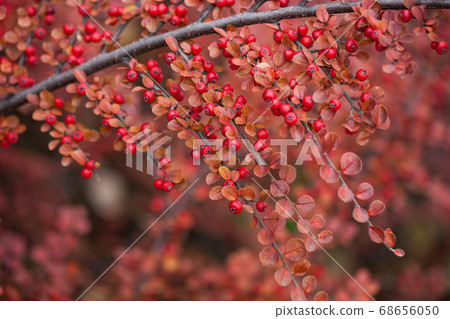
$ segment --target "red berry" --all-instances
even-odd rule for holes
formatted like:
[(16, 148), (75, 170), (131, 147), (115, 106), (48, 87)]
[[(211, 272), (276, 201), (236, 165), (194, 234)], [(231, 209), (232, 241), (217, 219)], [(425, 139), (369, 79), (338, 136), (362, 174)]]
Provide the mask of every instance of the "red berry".
[(83, 178), (88, 179), (92, 176), (92, 170), (86, 167), (85, 167), (81, 170), (80, 174)]
[(163, 180), (159, 178), (159, 179), (154, 180), (153, 184), (155, 188), (155, 189), (160, 190), (162, 189), (163, 182), (164, 182)]
[(249, 170), (247, 168), (243, 167), (239, 167), (238, 170), (239, 174), (241, 179), (245, 179), (249, 174)]
[(241, 202), (237, 200), (234, 200), (229, 203), (229, 210), (230, 210), (232, 214), (239, 214), (242, 210), (242, 204)]
[(26, 47), (24, 52), (26, 56), (32, 56), (34, 55), (36, 50), (35, 49), (33, 46), (28, 46)]
[(9, 144), (13, 144), (17, 143), (19, 138), (17, 133), (13, 131), (9, 132), (6, 136), (6, 140)]
[(157, 61), (153, 60), (154, 59), (150, 59), (146, 61), (146, 66), (148, 70), (150, 70), (154, 67), (157, 67), (158, 65)]
[(410, 11), (406, 9), (401, 11), (399, 16), (402, 21), (405, 22), (409, 22), (411, 20), (412, 16), (412, 15), (411, 11)]
[(90, 160), (86, 162), (85, 167), (89, 169), (93, 169), (96, 168), (96, 164), (94, 160)]
[(95, 32), (97, 28), (97, 27), (94, 23), (90, 22), (87, 22), (84, 27), (86, 34), (91, 34)]
[(72, 34), (75, 30), (75, 26), (71, 23), (66, 23), (63, 27), (63, 32), (68, 36)]
[(178, 117), (179, 117), (179, 115), (177, 111), (175, 110), (169, 110), (166, 116), (169, 121), (170, 121)]
[(321, 120), (315, 120), (313, 123), (314, 130), (317, 132), (318, 132), (323, 128), (325, 127), (325, 123)]
[(319, 67), (315, 64), (311, 64), (308, 66), (306, 71), (309, 76), (312, 76), (315, 72), (319, 71)]
[(203, 67), (205, 72), (209, 72), (213, 71), (214, 65), (212, 61), (208, 60), (203, 63)]
[(226, 142), (227, 142), (225, 146), (229, 148), (230, 150), (234, 151), (238, 151), (240, 149), (241, 145), (239, 139), (233, 139), (229, 140), (227, 139), (223, 141)]
[(269, 56), (271, 55), (271, 51), (268, 47), (264, 46), (262, 46), (259, 52), (259, 55), (261, 58), (265, 56)]
[(125, 152), (127, 154), (135, 154), (136, 152), (136, 144), (134, 143), (126, 143)]
[(233, 126), (230, 124), (226, 124), (222, 127), (221, 131), (224, 136), (226, 136), (226, 132), (229, 130), (233, 130)]
[(107, 12), (109, 16), (114, 17), (118, 16), (119, 14), (119, 10), (117, 6), (115, 5), (110, 5), (110, 6)]
[(285, 60), (288, 61), (292, 60), (292, 59), (296, 53), (294, 50), (290, 49), (286, 49), (285, 51), (284, 49), (283, 55)]
[(46, 35), (46, 30), (44, 28), (40, 27), (39, 27), (35, 30), (34, 34), (37, 39), (43, 39)]
[(314, 104), (314, 101), (312, 97), (313, 96), (307, 95), (302, 99), (303, 109), (305, 111), (310, 111), (312, 108)]
[(126, 101), (125, 100), (123, 95), (118, 93), (119, 94), (115, 94), (113, 99), (114, 103), (121, 104), (122, 104)]
[(111, 125), (109, 123), (109, 119), (104, 118), (102, 121), (102, 125), (101, 123), (102, 127), (103, 127), (107, 129), (110, 129), (111, 127)]
[(198, 82), (197, 84), (196, 82), (195, 88), (197, 92), (201, 94), (205, 92), (206, 92), (207, 88), (205, 83), (203, 82)]
[(226, 6), (230, 7), (234, 5), (235, 4), (235, 0), (226, 0)]
[(205, 105), (204, 111), (206, 115), (210, 116), (214, 115), (214, 111), (215, 105), (211, 103), (209, 103)]
[(292, 106), (288, 104), (282, 104), (279, 108), (279, 110), (281, 114), (282, 116), (283, 114), (283, 116), (292, 111)]
[(367, 26), (367, 22), (365, 18), (360, 18), (356, 21), (355, 25), (355, 29), (361, 32), (364, 31)]
[(360, 81), (364, 81), (368, 78), (368, 74), (366, 70), (362, 69), (359, 69), (356, 74), (356, 78)]
[(370, 34), (370, 38), (375, 41), (377, 41), (380, 35), (384, 33), (381, 30), (377, 29), (371, 32), (373, 33)]
[(382, 45), (378, 42), (375, 42), (375, 49), (378, 51), (383, 51), (387, 49), (388, 48)]
[(62, 108), (64, 106), (64, 102), (62, 98), (60, 97), (55, 97), (54, 100), (54, 107), (57, 108)]
[(358, 47), (358, 43), (354, 40), (347, 40), (345, 44), (345, 47), (348, 52), (353, 53), (357, 51)]
[(178, 85), (174, 84), (169, 87), (169, 93), (173, 96), (174, 96), (178, 95), (180, 91), (180, 87)]
[(32, 67), (36, 66), (38, 62), (38, 58), (35, 56), (28, 56), (26, 61), (29, 66)]
[(202, 48), (200, 44), (196, 43), (195, 43), (191, 45), (191, 53), (194, 55), (200, 54)]
[(367, 93), (363, 93), (361, 96), (361, 101), (364, 103), (367, 99), (372, 98), (373, 98), (372, 94), (365, 92)]
[(149, 15), (153, 17), (157, 17), (158, 15), (158, 9), (156, 5), (151, 5), (148, 10)]
[(278, 30), (274, 32), (273, 36), (273, 40), (276, 42), (281, 42), (282, 38), (284, 34), (282, 31)]
[(186, 16), (187, 12), (187, 8), (185, 6), (181, 5), (177, 5), (175, 8), (175, 14), (181, 18), (182, 17)]
[(271, 101), (271, 100), (276, 98), (276, 94), (274, 90), (272, 89), (266, 89), (263, 93), (262, 98), (263, 96), (264, 101), (269, 102), (267, 101)]
[(249, 44), (255, 42), (256, 42), (256, 37), (252, 34), (246, 39), (246, 43)]
[(54, 15), (49, 14), (45, 16), (44, 21), (47, 25), (52, 25), (55, 21), (55, 19)]
[(326, 49), (324, 53), (325, 57), (328, 59), (334, 59), (332, 58), (336, 57), (337, 53), (336, 49), (335, 49), (331, 47), (327, 49)]
[(207, 145), (203, 147), (202, 146), (201, 153), (201, 154), (205, 156), (206, 157), (211, 155), (215, 152), (214, 151), (211, 146)]
[(300, 42), (304, 47), (309, 48), (310, 48), (314, 41), (313, 40), (310, 36), (303, 36), (302, 38), (301, 36)]
[(88, 5), (83, 5), (79, 6), (78, 10), (80, 15), (84, 16), (88, 15), (89, 11), (88, 7), (86, 6)]
[(217, 40), (217, 44), (219, 48), (224, 49), (227, 47), (227, 39), (223, 37), (222, 37)]
[(158, 79), (161, 78), (162, 78), (162, 73), (161, 69), (157, 66), (150, 68), (150, 74), (155, 80), (159, 82)]
[(439, 41), (436, 47), (436, 52), (440, 55), (445, 55), (448, 51), (448, 44), (444, 41)]
[(101, 40), (101, 36), (98, 32), (94, 32), (91, 37), (92, 42), (100, 42)]
[(74, 116), (70, 114), (69, 114), (65, 116), (64, 121), (66, 125), (75, 124), (76, 122), (76, 120)]
[(260, 139), (259, 139), (255, 141), (254, 145), (254, 149), (258, 152), (263, 151), (267, 146), (264, 140)]
[(260, 129), (257, 133), (258, 140), (259, 139), (267, 139), (268, 137), (268, 131), (265, 129)]
[(173, 185), (171, 181), (167, 181), (167, 180), (162, 183), (162, 190), (165, 192), (171, 192), (173, 189)]
[(289, 2), (289, 0), (280, 0), (280, 7), (281, 7), (283, 8), (288, 6)]
[(147, 103), (151, 103), (154, 100), (155, 96), (153, 92), (149, 90), (145, 90), (147, 91), (144, 91), (143, 96), (142, 94), (143, 101)]
[(316, 41), (319, 37), (320, 36), (324, 34), (322, 30), (320, 29), (316, 29), (318, 30), (314, 30), (312, 33), (312, 36)]
[(372, 39), (372, 34), (375, 29), (373, 27), (369, 26), (367, 26), (364, 31), (365, 36), (368, 38)]
[(303, 24), (297, 27), (297, 31), (298, 35), (302, 37), (306, 36), (308, 32), (308, 28), (307, 25)]
[(29, 17), (33, 17), (37, 12), (36, 8), (32, 6), (28, 6), (25, 8)]
[(298, 119), (297, 114), (293, 112), (290, 112), (286, 114), (284, 118), (285, 118), (285, 122), (289, 125), (294, 125), (296, 124)]
[(60, 141), (61, 144), (64, 145), (70, 145), (72, 144), (72, 140), (71, 138), (67, 136), (63, 136)]
[(289, 40), (294, 41), (296, 41), (298, 37), (298, 35), (295, 29), (289, 28), (291, 29), (286, 30), (286, 34), (287, 34)]
[(78, 45), (74, 45), (71, 50), (72, 54), (76, 57), (80, 57), (83, 53), (83, 49), (82, 47)]
[(267, 208), (267, 204), (263, 201), (258, 201), (256, 204), (256, 209), (260, 212), (264, 212)]
[(136, 80), (137, 80), (138, 75), (136, 71), (131, 69), (126, 73), (126, 79), (131, 82), (135, 81)]
[(163, 15), (163, 14), (167, 13), (168, 9), (166, 5), (164, 3), (160, 3), (157, 5), (158, 13), (159, 15)]
[(331, 110), (336, 111), (340, 109), (341, 105), (341, 104), (340, 100), (336, 98), (332, 98), (329, 103), (329, 106)]
[(174, 15), (170, 17), (169, 22), (170, 24), (174, 26), (178, 26), (181, 22), (181, 18), (179, 16), (175, 15)]
[(127, 131), (124, 127), (120, 127), (116, 130), (116, 134), (115, 132), (117, 138), (121, 139), (126, 136), (127, 136)]
[(76, 142), (80, 142), (84, 139), (84, 135), (81, 131), (77, 130), (78, 131), (73, 132), (72, 137), (72, 139)]
[(217, 82), (218, 80), (218, 74), (215, 72), (209, 72), (207, 75), (208, 82), (213, 83)]

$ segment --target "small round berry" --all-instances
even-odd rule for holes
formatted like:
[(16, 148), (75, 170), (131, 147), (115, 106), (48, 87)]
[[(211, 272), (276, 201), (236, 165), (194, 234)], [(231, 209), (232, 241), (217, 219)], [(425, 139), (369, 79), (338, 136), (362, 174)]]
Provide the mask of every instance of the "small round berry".
[(66, 125), (76, 124), (76, 120), (74, 116), (70, 114), (69, 114), (65, 116), (64, 121)]
[(86, 34), (90, 34), (94, 33), (97, 29), (97, 27), (94, 23), (90, 22), (87, 22), (84, 27)]
[(271, 51), (268, 47), (264, 46), (262, 46), (259, 52), (259, 57), (269, 56), (271, 55)]
[(215, 72), (209, 72), (207, 75), (208, 82), (213, 83), (217, 82), (218, 80), (218, 74)]
[(179, 117), (179, 113), (175, 110), (169, 110), (166, 116), (169, 121), (173, 120), (178, 117)]
[(194, 55), (193, 60), (194, 62), (198, 61), (202, 63), (204, 63), (204, 57), (200, 54), (196, 54), (198, 55)]
[(63, 32), (68, 36), (70, 36), (75, 30), (75, 26), (71, 23), (66, 23), (63, 27)]
[(319, 67), (315, 64), (310, 64), (307, 68), (306, 73), (310, 76), (312, 76), (315, 72), (319, 71)]
[(214, 115), (214, 111), (215, 105), (211, 103), (209, 103), (205, 105), (204, 110), (205, 114), (209, 116), (210, 116)]
[(174, 84), (169, 87), (169, 93), (173, 96), (174, 96), (178, 95), (180, 91), (180, 87), (176, 84)]
[(355, 25), (355, 29), (361, 32), (363, 32), (367, 26), (367, 20), (364, 18), (360, 18), (356, 21)]
[(368, 78), (368, 74), (366, 70), (362, 69), (359, 69), (356, 74), (356, 78), (360, 81), (364, 81)]
[(337, 53), (336, 49), (335, 49), (331, 47), (327, 49), (326, 49), (324, 53), (325, 57), (328, 59), (334, 59), (332, 58), (336, 57)]
[(150, 5), (150, 6), (147, 11), (148, 11), (148, 14), (153, 17), (157, 17), (159, 15), (157, 6), (155, 5)]
[(410, 10), (404, 9), (406, 10), (402, 10), (399, 15), (400, 19), (404, 22), (409, 22), (412, 18), (412, 14)]
[(26, 10), (29, 17), (34, 17), (32, 16), (36, 15), (37, 11), (35, 7), (31, 6), (28, 6), (24, 9)]
[(292, 106), (288, 104), (283, 104), (279, 107), (279, 111), (282, 116), (283, 114), (283, 116), (292, 111)]
[(122, 94), (118, 93), (119, 94), (115, 94), (113, 99), (114, 103), (121, 104), (123, 104), (125, 101), (124, 96)]
[(102, 125), (101, 123), (102, 127), (104, 127), (106, 129), (111, 129), (111, 126), (109, 122), (109, 119), (104, 118), (103, 120), (102, 118)]
[(64, 145), (70, 145), (72, 144), (72, 140), (71, 138), (67, 136), (63, 136), (60, 141), (61, 144)]
[(80, 95), (85, 95), (86, 93), (87, 85), (83, 83), (79, 83), (81, 84), (78, 84), (77, 89), (77, 93)]
[(255, 141), (254, 145), (254, 149), (258, 152), (263, 151), (267, 146), (267, 145), (264, 140), (260, 139), (259, 139)]
[(26, 60), (27, 64), (31, 67), (32, 67), (36, 66), (38, 62), (38, 58), (35, 56), (28, 56)]
[(246, 40), (246, 44), (250, 44), (251, 43), (256, 42), (256, 36), (255, 38), (254, 34), (251, 34)]
[(313, 41), (312, 37), (306, 35), (306, 36), (301, 37), (300, 42), (304, 47), (309, 48), (311, 47), (314, 41)]
[(307, 25), (303, 24), (297, 27), (297, 31), (298, 35), (302, 37), (306, 36), (308, 32), (308, 28)]
[(325, 123), (321, 120), (315, 120), (313, 123), (314, 131), (318, 132), (323, 128), (325, 127)]
[(74, 132), (73, 131), (72, 138), (75, 142), (79, 142), (83, 141), (84, 137), (84, 134), (80, 131), (78, 130)]
[(367, 99), (372, 98), (373, 100), (373, 98), (372, 94), (371, 94), (367, 92), (365, 94), (364, 92), (361, 96), (361, 101), (364, 103)]
[(127, 130), (125, 128), (121, 127), (116, 130), (116, 137), (120, 139), (121, 139), (126, 136), (127, 136)]
[(85, 16), (89, 14), (89, 9), (87, 5), (81, 5), (80, 7), (79, 5), (78, 11), (80, 15)]
[(19, 138), (17, 133), (13, 131), (9, 132), (6, 136), (6, 141), (10, 144), (14, 144), (18, 142)]
[(207, 145), (205, 146), (203, 146), (201, 150), (201, 154), (205, 156), (206, 157), (211, 155), (215, 152), (214, 151), (211, 146)]
[(150, 59), (146, 61), (146, 66), (148, 70), (150, 70), (154, 67), (157, 67), (158, 65), (157, 61), (153, 60), (154, 59)]
[(90, 169), (86, 167), (82, 168), (82, 169), (80, 173), (81, 177), (86, 178), (84, 179), (89, 179), (92, 175), (92, 169)]
[(225, 144), (227, 144), (226, 147), (233, 151), (238, 151), (240, 149), (241, 145), (239, 139), (234, 139), (228, 140), (229, 139), (223, 141), (228, 143)]
[(130, 154), (132, 155), (136, 153), (136, 144), (134, 143), (126, 143), (125, 152), (126, 154)]
[(153, 184), (155, 188), (155, 189), (160, 190), (162, 189), (163, 182), (164, 182), (163, 180), (159, 178), (160, 179), (155, 179), (153, 183)]
[(290, 49), (287, 49), (283, 51), (283, 55), (285, 60), (288, 61), (292, 60), (292, 59), (296, 53), (294, 50)]
[(171, 192), (173, 189), (173, 185), (171, 181), (167, 181), (167, 180), (162, 183), (162, 190), (165, 192)]
[(370, 38), (374, 41), (377, 41), (380, 35), (383, 34), (382, 30), (376, 29), (370, 34)]
[(162, 15), (167, 13), (168, 12), (168, 8), (166, 4), (162, 3), (159, 3), (157, 6), (159, 16), (160, 15)]
[(448, 46), (447, 42), (443, 41), (439, 41), (436, 47), (436, 52), (440, 55), (445, 55), (448, 51)]
[(241, 202), (237, 200), (234, 200), (229, 203), (229, 210), (230, 210), (232, 214), (239, 214), (242, 210), (242, 204)]
[(263, 201), (258, 201), (256, 204), (256, 209), (260, 212), (264, 212), (267, 208), (267, 204)]
[(138, 75), (136, 71), (131, 69), (127, 71), (126, 75), (126, 79), (131, 82), (136, 81), (138, 77)]
[(175, 14), (181, 18), (182, 17), (186, 16), (187, 12), (187, 8), (183, 5), (177, 5), (175, 8)]
[(256, 134), (259, 140), (260, 139), (267, 139), (268, 137), (268, 131), (265, 129), (262, 129), (258, 130), (257, 134)]
[(54, 107), (57, 108), (62, 108), (64, 105), (64, 100), (60, 97), (55, 97), (54, 100)]
[(200, 54), (202, 48), (200, 44), (199, 43), (195, 43), (191, 45), (191, 53), (194, 55)]
[(289, 28), (291, 29), (286, 30), (286, 34), (287, 34), (289, 40), (294, 41), (296, 41), (298, 37), (298, 34), (295, 29)]
[(85, 167), (89, 169), (93, 169), (96, 168), (96, 164), (94, 160), (90, 160), (86, 162)]
[(274, 90), (272, 89), (266, 89), (263, 93), (262, 98), (263, 96), (264, 101), (268, 102), (276, 98), (276, 94)]
[(47, 33), (45, 29), (41, 27), (37, 27), (34, 33), (34, 34), (37, 39), (43, 39), (46, 35)]
[(351, 39), (349, 40), (347, 40), (345, 44), (345, 47), (348, 52), (352, 53), (356, 52), (358, 48), (358, 44), (355, 40)]
[(305, 111), (310, 111), (314, 105), (314, 101), (312, 97), (313, 96), (307, 95), (302, 99), (303, 109)]
[(341, 105), (341, 104), (340, 100), (336, 98), (332, 98), (329, 103), (329, 106), (331, 110), (336, 111), (340, 109)]
[(223, 37), (222, 37), (217, 40), (217, 44), (219, 48), (224, 49), (227, 47), (227, 39)]
[(317, 29), (313, 31), (311, 35), (312, 35), (312, 37), (316, 40), (322, 35), (324, 34), (323, 30), (319, 29)]
[(110, 5), (109, 10), (108, 8), (107, 14), (111, 17), (115, 17), (119, 15), (119, 10), (117, 6), (115, 5)]
[(273, 40), (276, 42), (281, 42), (282, 40), (282, 38), (284, 34), (282, 31), (278, 30), (274, 32), (273, 36)]
[(222, 127), (221, 131), (224, 136), (226, 136), (226, 132), (230, 130), (233, 130), (233, 126), (230, 124), (226, 124)]
[(80, 57), (83, 53), (84, 52), (83, 47), (82, 47), (78, 45), (74, 45), (71, 50), (72, 54), (76, 57)]
[(372, 39), (372, 34), (375, 29), (373, 27), (369, 26), (367, 26), (364, 31), (364, 34), (367, 38)]
[(149, 103), (153, 102), (154, 98), (155, 98), (155, 94), (151, 91), (150, 90), (146, 90), (145, 92), (144, 90), (142, 97), (144, 102)]
[(209, 124), (205, 126), (204, 129), (204, 133), (208, 135), (210, 133), (214, 130), (214, 127), (210, 124)]
[(24, 52), (26, 56), (32, 56), (34, 55), (36, 51), (34, 47), (32, 46), (28, 46), (26, 47)]
[(284, 118), (285, 118), (285, 122), (289, 125), (294, 125), (296, 124), (298, 119), (297, 114), (293, 112), (290, 112), (286, 114)]
[(261, 69), (259, 67), (253, 66), (250, 70), (250, 74), (251, 76), (255, 76), (256, 74), (261, 72)]
[(179, 16), (175, 15), (174, 15), (170, 17), (169, 22), (170, 24), (174, 26), (178, 26), (181, 22), (181, 18)]
[(203, 111), (203, 107), (200, 103), (200, 105), (194, 106), (192, 107), (192, 111), (197, 113), (201, 113)]
[(207, 88), (205, 83), (203, 82), (198, 82), (197, 84), (196, 82), (195, 88), (197, 92), (201, 94), (205, 92), (206, 92)]
[(249, 170), (247, 168), (243, 167), (239, 167), (238, 170), (239, 174), (241, 179), (245, 179), (249, 174)]
[(280, 7), (281, 7), (283, 8), (288, 6), (289, 4), (289, 0), (280, 0)]
[(209, 72), (213, 71), (214, 67), (214, 65), (212, 61), (208, 60), (203, 63), (203, 67), (205, 72)]

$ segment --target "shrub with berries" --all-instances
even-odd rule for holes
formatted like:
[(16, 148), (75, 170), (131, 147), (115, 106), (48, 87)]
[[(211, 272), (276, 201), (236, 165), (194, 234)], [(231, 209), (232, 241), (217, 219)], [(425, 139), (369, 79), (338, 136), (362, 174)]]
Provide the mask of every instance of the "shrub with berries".
[[(362, 180), (360, 176), (377, 165), (376, 161), (356, 154), (391, 127), (397, 125), (395, 105), (388, 105), (390, 89), (418, 70), (424, 58), (417, 58), (414, 48), (426, 41), (426, 50), (436, 55), (429, 59), (443, 64), (448, 55), (448, 43), (441, 28), (449, 28), (440, 9), (450, 9), (448, 1), (435, 1), (427, 8), (427, 1), (411, 0), (385, 3), (372, 0), (331, 2), (273, 0), (236, 2), (232, 0), (198, 1), (115, 1), (108, 3), (88, 0), (79, 5), (50, 0), (19, 3), (0, 1), (0, 145), (6, 149), (20, 147), (20, 139), (31, 119), (38, 122), (40, 132), (46, 135), (49, 151), (57, 151), (62, 167), (74, 166), (85, 184), (100, 182), (103, 173), (101, 161), (108, 165), (105, 148), (90, 145), (108, 145), (128, 158), (147, 155), (147, 164), (155, 167), (153, 179), (146, 175), (142, 185), (150, 185), (151, 191), (173, 203), (184, 198), (194, 201), (187, 192), (200, 180), (205, 182), (195, 198), (228, 203), (202, 212), (204, 220), (215, 214), (246, 221), (249, 225), (249, 236), (261, 245), (258, 255), (239, 257), (272, 268), (270, 282), (286, 288), (274, 296), (296, 300), (325, 300), (329, 298), (370, 299), (377, 289), (355, 293), (325, 281), (326, 264), (318, 257), (337, 242), (345, 246), (354, 236), (380, 245), (394, 256), (403, 257), (405, 252), (399, 245), (388, 220), (378, 218), (388, 207), (378, 194), (388, 197), (395, 187), (388, 172)], [(186, 267), (185, 272), (195, 272), (176, 258), (186, 234), (193, 225), (192, 216), (187, 212), (176, 216), (154, 241), (156, 247), (161, 239), (165, 244), (163, 270), (153, 267), (153, 257), (145, 260), (155, 273)], [(323, 163), (298, 166), (291, 153), (306, 145), (318, 150), (311, 153)], [(158, 145), (161, 134), (168, 138), (182, 156), (170, 158), (167, 149)], [(407, 162), (401, 168), (401, 178), (422, 177)], [(295, 142), (288, 152), (270, 141), (280, 138)], [(403, 95), (411, 109), (416, 106), (415, 97)], [(193, 160), (202, 163), (203, 169), (188, 167)], [(371, 283), (371, 276), (362, 271), (361, 280)], [(436, 82), (436, 91), (443, 95), (446, 88)], [(146, 140), (148, 132), (158, 134), (158, 139)], [(142, 27), (139, 39), (135, 37), (136, 23)], [(13, 299), (12, 284), (5, 299)], [(434, 127), (437, 137), (444, 128)], [(384, 86), (381, 76), (392, 81)], [(33, 258), (45, 253), (37, 249)], [(386, 142), (378, 141), (378, 147), (385, 147)], [(139, 211), (140, 200), (132, 206)], [(129, 261), (128, 267), (141, 262)], [(426, 130), (420, 127), (417, 137)], [(161, 251), (152, 250), (157, 257)]]

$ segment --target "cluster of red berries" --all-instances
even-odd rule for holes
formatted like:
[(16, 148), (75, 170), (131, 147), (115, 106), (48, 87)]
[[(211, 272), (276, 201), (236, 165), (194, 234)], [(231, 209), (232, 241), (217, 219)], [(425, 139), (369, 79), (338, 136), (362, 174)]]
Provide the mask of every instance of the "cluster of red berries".
[(13, 131), (11, 131), (6, 134), (6, 135), (0, 142), (0, 146), (2, 146), (4, 148), (8, 147), (9, 145), (14, 144), (18, 142), (19, 138), (17, 133)]
[(435, 50), (439, 55), (445, 55), (448, 51), (448, 47), (449, 49), (448, 43), (444, 41), (433, 41), (431, 44), (431, 48)]
[(235, 4), (235, 0), (215, 0), (215, 4), (216, 6), (221, 8), (224, 7), (230, 7), (234, 5)]
[(156, 190), (162, 190), (165, 192), (171, 192), (173, 189), (173, 183), (170, 181), (159, 178), (154, 180), (153, 184)]
[(95, 161), (91, 160), (90, 160), (86, 162), (86, 163), (82, 169), (80, 173), (80, 174), (83, 178), (88, 179), (92, 176), (93, 172), (93, 169), (95, 169), (96, 165)]

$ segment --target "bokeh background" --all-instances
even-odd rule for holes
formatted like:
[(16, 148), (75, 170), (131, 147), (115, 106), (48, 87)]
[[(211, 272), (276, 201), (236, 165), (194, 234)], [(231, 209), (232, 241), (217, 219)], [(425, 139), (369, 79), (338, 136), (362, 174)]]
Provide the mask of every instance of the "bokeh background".
[[(354, 151), (364, 160), (363, 172), (349, 180), (352, 187), (365, 180), (374, 184), (376, 198), (385, 201), (388, 209), (374, 219), (379, 226), (392, 228), (397, 235), (398, 245), (406, 251), (406, 257), (399, 258), (388, 252), (384, 247), (370, 242), (366, 228), (351, 220), (351, 207), (342, 203), (336, 196), (336, 185), (327, 185), (320, 179), (317, 165), (309, 163), (298, 168), (298, 179), (292, 187), (293, 196), (307, 193), (315, 198), (318, 211), (327, 217), (328, 226), (335, 234), (333, 243), (326, 248), (377, 300), (450, 300), (450, 294), (450, 104), (450, 61), (448, 56), (439, 56), (432, 50), (426, 37), (418, 37), (409, 47), (418, 66), (413, 74), (404, 78), (382, 73), (381, 66), (386, 62), (383, 56), (374, 52), (366, 68), (373, 82), (385, 89), (384, 105), (388, 108), (392, 127), (386, 131), (378, 131), (366, 146), (357, 146), (354, 136), (344, 136), (340, 151)], [(144, 230), (156, 220), (184, 190), (177, 189), (169, 195), (156, 191), (152, 186), (153, 178), (125, 165), (125, 155), (112, 150), (113, 138), (105, 138), (86, 149), (102, 165), (91, 180), (83, 180), (79, 175), (79, 167), (61, 168), (59, 155), (48, 150), (49, 135), (39, 133), (39, 126), (29, 117), (30, 111), (26, 106), (18, 114), (28, 128), (15, 146), (0, 150), (0, 300), (66, 300), (78, 298)], [(249, 214), (230, 215), (226, 200), (215, 202), (208, 199), (209, 187), (204, 182), (207, 169), (193, 166), (184, 143), (174, 143), (172, 149), (174, 166), (183, 167), (188, 185), (198, 178), (199, 182), (164, 215), (82, 298), (89, 300), (289, 300), (289, 290), (278, 286), (273, 279), (274, 270), (265, 268), (260, 264), (258, 256), (261, 247), (256, 238), (257, 231), (251, 228)], [(332, 300), (364, 299), (368, 297), (326, 256), (319, 251), (311, 256), (312, 272), (318, 279), (319, 288), (328, 291)], [(135, 105), (127, 107), (142, 121), (154, 121), (150, 111), (136, 99)], [(99, 120), (87, 110), (81, 110), (76, 117), (91, 128), (99, 127)], [(138, 25), (130, 25), (122, 37), (122, 43), (132, 42), (140, 32)], [(450, 19), (445, 17), (437, 32), (443, 39), (450, 40)], [(272, 31), (265, 26), (253, 26), (252, 30), (258, 38), (271, 37)], [(252, 93), (246, 97), (261, 113), (265, 107)], [(239, 81), (227, 70), (221, 78), (238, 86)], [(287, 238), (298, 231), (288, 222), (286, 232), (278, 236)], [(274, 121), (269, 131), (276, 136), (279, 123)], [(213, 37), (200, 38), (201, 43), (208, 43)], [(337, 125), (334, 129), (344, 135), (343, 128)], [(104, 72), (116, 72), (113, 67)]]

